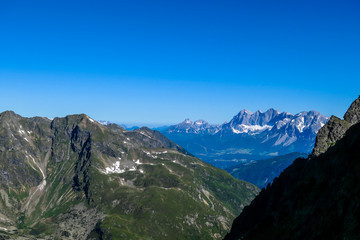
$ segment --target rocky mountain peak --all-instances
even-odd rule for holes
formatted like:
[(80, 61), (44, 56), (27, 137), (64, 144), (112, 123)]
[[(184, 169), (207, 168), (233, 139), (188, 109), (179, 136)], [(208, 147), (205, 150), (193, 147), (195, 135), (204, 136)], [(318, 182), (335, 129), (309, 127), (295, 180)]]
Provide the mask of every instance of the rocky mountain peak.
[(94, 120), (90, 117), (85, 114), (75, 114), (71, 115), (67, 115), (66, 117), (62, 118), (58, 117), (54, 118), (52, 122), (52, 126), (58, 125), (59, 126), (64, 126), (67, 128), (74, 128), (75, 126), (82, 125), (91, 126), (93, 125), (99, 127), (101, 127), (104, 126), (100, 123)]
[(175, 132), (176, 133), (188, 133), (203, 134), (207, 133), (211, 134), (215, 133), (219, 130), (220, 126), (218, 125), (212, 125), (207, 122), (204, 120), (200, 119), (193, 122), (189, 119), (185, 119), (184, 121), (176, 125), (170, 126), (166, 131), (169, 133)]
[(196, 125), (206, 125), (209, 123), (207, 121), (200, 119), (198, 120), (197, 120), (193, 123)]
[(192, 124), (192, 121), (188, 118), (187, 118), (181, 123), (186, 124)]
[(277, 110), (273, 108), (268, 109), (265, 113), (268, 114), (276, 115), (280, 114), (280, 111)]
[(275, 117), (280, 114), (280, 112), (272, 108), (271, 108), (265, 112), (263, 112), (259, 110), (254, 113), (249, 112), (251, 111), (245, 110), (245, 109), (240, 111), (230, 122), (231, 127), (232, 126), (241, 125), (247, 125), (247, 126), (251, 125), (255, 125), (264, 126)]
[(5, 111), (1, 113), (0, 112), (0, 116), (18, 116), (14, 111), (8, 110), (6, 111)]
[(360, 95), (359, 98), (354, 101), (351, 105), (349, 109), (347, 111), (344, 116), (344, 120), (352, 124), (352, 125), (357, 123), (360, 122)]
[(322, 153), (326, 152), (326, 150), (332, 146), (345, 135), (345, 132), (353, 125), (360, 122), (360, 95), (359, 98), (355, 100), (347, 111), (344, 116), (344, 120), (341, 119), (335, 116), (331, 116), (330, 120), (319, 130), (317, 135), (314, 149), (312, 154), (316, 156)]
[(11, 120), (12, 119), (18, 119), (21, 117), (14, 112), (12, 111), (5, 111), (1, 113), (0, 114), (0, 119), (7, 121)]

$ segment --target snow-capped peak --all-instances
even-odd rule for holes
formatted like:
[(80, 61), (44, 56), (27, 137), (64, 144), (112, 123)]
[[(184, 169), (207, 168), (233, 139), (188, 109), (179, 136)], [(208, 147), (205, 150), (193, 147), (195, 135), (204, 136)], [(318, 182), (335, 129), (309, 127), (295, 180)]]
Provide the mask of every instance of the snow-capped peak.
[(190, 119), (185, 119), (183, 123), (188, 124), (192, 124), (192, 120), (191, 122)]

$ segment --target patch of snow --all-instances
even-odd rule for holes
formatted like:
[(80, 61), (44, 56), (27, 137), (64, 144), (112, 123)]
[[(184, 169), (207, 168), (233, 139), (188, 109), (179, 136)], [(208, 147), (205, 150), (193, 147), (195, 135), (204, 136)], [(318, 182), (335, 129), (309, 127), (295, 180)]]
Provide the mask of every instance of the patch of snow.
[(145, 170), (140, 169), (139, 168), (140, 173), (142, 173), (143, 175), (144, 171)]
[(292, 120), (288, 118), (286, 118), (282, 120), (277, 122), (276, 124), (276, 128), (279, 129), (287, 124)]
[(95, 122), (92, 118), (88, 117), (88, 118), (91, 122)]
[(21, 129), (18, 129), (18, 132), (23, 135), (26, 135), (25, 131)]
[(106, 174), (115, 173), (123, 173), (126, 171), (122, 169), (120, 169), (120, 161), (116, 161), (111, 167), (106, 167), (105, 172)]
[(239, 134), (242, 133), (242, 132), (233, 128), (232, 129), (233, 133)]
[(298, 132), (302, 133), (304, 128), (305, 128), (304, 119), (304, 117), (302, 117), (298, 119), (297, 121), (296, 128), (300, 131)]
[(140, 165), (142, 164), (139, 159), (134, 163)]
[(158, 154), (156, 155), (160, 154), (164, 154), (168, 152), (166, 151), (162, 151), (164, 152), (151, 152), (154, 154)]
[(111, 124), (111, 122), (109, 121), (99, 120), (95, 122), (101, 123), (100, 124), (105, 126)]
[(44, 178), (43, 180), (38, 187), (40, 191), (44, 189), (46, 185), (46, 181)]
[(142, 131), (139, 132), (139, 133), (151, 139), (153, 137), (150, 136), (146, 133)]
[(232, 129), (232, 131), (236, 134), (252, 132), (256, 132), (259, 133), (261, 132), (272, 128), (272, 126), (266, 125), (262, 126), (258, 125), (249, 125), (241, 124), (236, 126), (236, 130), (233, 126)]

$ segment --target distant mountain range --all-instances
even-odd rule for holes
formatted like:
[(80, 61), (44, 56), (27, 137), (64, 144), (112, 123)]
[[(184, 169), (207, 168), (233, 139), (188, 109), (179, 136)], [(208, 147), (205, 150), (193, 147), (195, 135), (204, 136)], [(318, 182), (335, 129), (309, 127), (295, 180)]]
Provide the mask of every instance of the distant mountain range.
[(254, 113), (247, 110), (242, 110), (227, 123), (219, 125), (212, 125), (204, 120), (198, 120), (193, 122), (188, 119), (176, 125), (171, 126), (162, 130), (163, 134), (183, 147), (196, 156), (220, 168), (225, 168), (238, 163), (266, 158), (294, 152), (310, 153), (314, 145), (317, 131), (327, 122), (329, 118), (315, 111), (304, 111), (295, 115), (285, 112), (280, 112), (272, 108), (264, 112), (259, 110)]

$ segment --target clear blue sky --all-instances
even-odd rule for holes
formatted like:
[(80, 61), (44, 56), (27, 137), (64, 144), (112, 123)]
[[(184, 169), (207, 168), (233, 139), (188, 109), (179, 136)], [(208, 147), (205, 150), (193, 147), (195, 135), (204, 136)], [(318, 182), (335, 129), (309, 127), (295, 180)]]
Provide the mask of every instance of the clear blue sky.
[(280, 1), (182, 1), (68, 1), (64, 0), (36, 1), (0, 1), (0, 111), (11, 110), (27, 117), (37, 115), (51, 117), (77, 113), (85, 113), (96, 119), (127, 123), (157, 123), (161, 124), (176, 123), (186, 118), (207, 120), (211, 123), (221, 123), (229, 120), (242, 109), (265, 110), (271, 107), (284, 111), (295, 113), (305, 110), (316, 110), (326, 115), (337, 115), (341, 117), (350, 104), (360, 93), (360, 1), (333, 0), (315, 1), (306, 0)]

